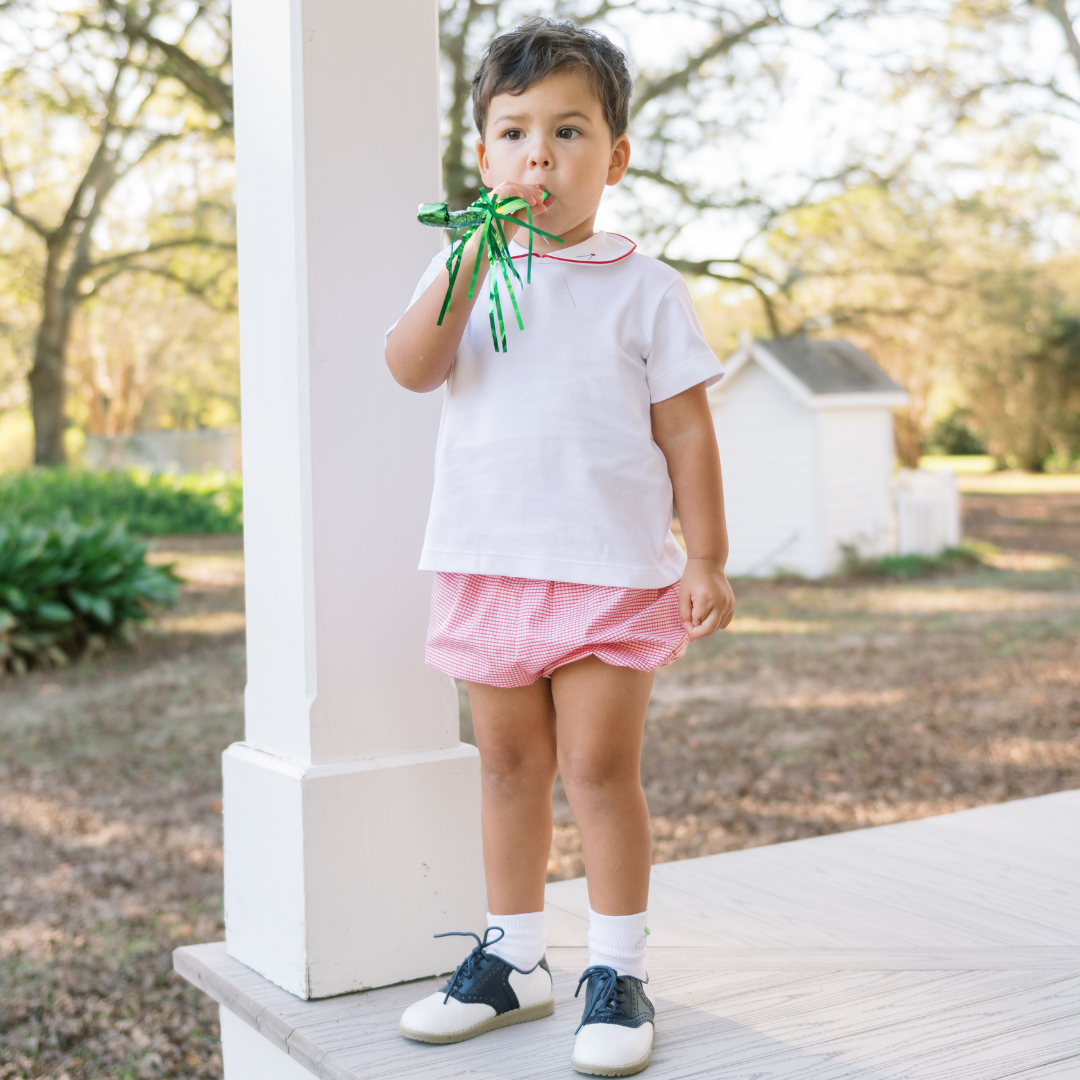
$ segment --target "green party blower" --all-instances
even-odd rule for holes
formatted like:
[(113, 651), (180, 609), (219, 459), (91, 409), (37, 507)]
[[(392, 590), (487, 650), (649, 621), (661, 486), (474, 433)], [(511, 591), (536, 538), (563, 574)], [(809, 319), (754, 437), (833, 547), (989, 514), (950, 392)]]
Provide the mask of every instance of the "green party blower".
[[(482, 190), (477, 200), (464, 210), (450, 211), (447, 202), (421, 204), (418, 213), (419, 223), (453, 231), (449, 256), (446, 264), (449, 274), (449, 283), (437, 324), (441, 326), (449, 306), (467, 242), (477, 230), (481, 230), (481, 242), (486, 248), (492, 269), (488, 300), (489, 320), (495, 352), (507, 352), (507, 346), (498, 279), (500, 269), (510, 296), (519, 329), (524, 327), (510, 275), (521, 285), (521, 278), (513, 264), (503, 226), (503, 221), (529, 230), (529, 243), (526, 281), (531, 283), (531, 264), (534, 233), (558, 242), (563, 240), (533, 226), (531, 207), (526, 201), (516, 196), (492, 197)], [(473, 299), (481, 261), (478, 256), (474, 268), (467, 297)], [(512, 216), (523, 209), (529, 214), (527, 224)], [(542, 191), (543, 199), (548, 198), (548, 192)]]

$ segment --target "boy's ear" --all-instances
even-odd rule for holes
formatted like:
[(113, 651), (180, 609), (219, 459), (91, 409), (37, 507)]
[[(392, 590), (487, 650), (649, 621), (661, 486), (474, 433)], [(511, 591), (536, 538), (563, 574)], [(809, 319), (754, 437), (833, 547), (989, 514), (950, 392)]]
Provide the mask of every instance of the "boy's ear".
[(488, 162), (485, 145), (482, 137), (476, 140), (475, 147), (478, 167), (483, 183), (488, 186), (487, 174), (488, 170)]
[(624, 133), (615, 140), (612, 148), (606, 185), (613, 186), (619, 183), (623, 178), (629, 165), (631, 150), (628, 136)]

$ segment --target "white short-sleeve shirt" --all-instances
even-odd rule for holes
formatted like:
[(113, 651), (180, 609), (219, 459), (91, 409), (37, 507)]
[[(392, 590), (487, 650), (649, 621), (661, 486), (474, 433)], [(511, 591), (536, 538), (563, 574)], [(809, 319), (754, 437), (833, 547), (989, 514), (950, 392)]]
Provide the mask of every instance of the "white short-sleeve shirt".
[[(495, 353), (488, 317), (487, 280), (482, 283), (446, 385), (436, 457), (434, 489), (420, 566), (423, 570), (506, 576), (636, 588), (662, 588), (680, 579), (687, 558), (671, 532), (672, 490), (665, 457), (651, 436), (650, 406), (698, 384), (712, 385), (722, 377), (722, 367), (705, 340), (683, 278), (668, 266), (642, 254), (624, 237), (602, 232), (579, 244), (549, 256), (533, 256), (531, 283), (516, 290), (525, 330), (518, 330), (504, 285), (501, 297), (509, 351)], [(410, 307), (435, 279), (446, 260), (446, 251), (434, 258), (416, 288)], [(510, 244), (522, 281), (526, 279), (526, 248)]]

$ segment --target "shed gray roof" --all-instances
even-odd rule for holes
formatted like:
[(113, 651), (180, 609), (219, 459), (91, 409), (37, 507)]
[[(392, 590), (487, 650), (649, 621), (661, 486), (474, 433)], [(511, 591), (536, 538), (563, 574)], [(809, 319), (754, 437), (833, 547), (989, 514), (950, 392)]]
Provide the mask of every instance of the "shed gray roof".
[(871, 393), (903, 390), (876, 363), (866, 352), (845, 340), (820, 340), (800, 337), (759, 340), (755, 343), (767, 351), (814, 394), (855, 393)]

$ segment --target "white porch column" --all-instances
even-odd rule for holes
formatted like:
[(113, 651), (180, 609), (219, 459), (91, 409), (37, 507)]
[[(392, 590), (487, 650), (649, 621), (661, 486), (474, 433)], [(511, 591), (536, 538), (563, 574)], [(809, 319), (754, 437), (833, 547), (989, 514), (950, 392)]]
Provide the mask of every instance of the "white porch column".
[(481, 927), (485, 908), (480, 848), (478, 760), (474, 748), (460, 745), (453, 683), (422, 664), (429, 578), (416, 570), (429, 496), (440, 395), (414, 396), (395, 385), (382, 360), (384, 328), (402, 311), (416, 279), (439, 243), (437, 232), (414, 224), (417, 203), (439, 198), (437, 0), (234, 0), (248, 645), (245, 741), (224, 753), (225, 911), (229, 954), (296, 995), (314, 998), (428, 975), (451, 968), (462, 949), (457, 939), (431, 940), (438, 931)]

